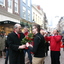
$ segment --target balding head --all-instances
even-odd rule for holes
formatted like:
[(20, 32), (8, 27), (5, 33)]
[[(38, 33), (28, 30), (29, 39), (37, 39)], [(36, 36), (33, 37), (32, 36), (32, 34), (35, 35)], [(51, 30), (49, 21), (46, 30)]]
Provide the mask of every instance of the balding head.
[(54, 35), (58, 35), (58, 33), (59, 33), (57, 29), (54, 29), (53, 32)]
[(14, 29), (22, 25), (18, 24), (15, 24), (14, 27)]
[(14, 30), (18, 33), (22, 32), (21, 31), (21, 25), (19, 24), (15, 24), (14, 26)]

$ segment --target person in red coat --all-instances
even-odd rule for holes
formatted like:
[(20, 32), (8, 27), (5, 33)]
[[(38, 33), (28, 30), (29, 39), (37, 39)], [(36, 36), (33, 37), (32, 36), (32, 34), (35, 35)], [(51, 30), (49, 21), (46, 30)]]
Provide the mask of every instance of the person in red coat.
[(60, 42), (62, 38), (60, 34), (59, 36), (58, 30), (55, 29), (53, 32), (53, 35), (51, 36), (47, 36), (48, 34), (45, 36), (46, 41), (50, 41), (50, 45), (51, 55), (51, 64), (60, 64)]
[[(30, 61), (30, 64), (32, 64), (32, 57), (31, 52), (28, 48), (27, 46), (24, 51), (26, 55), (26, 51), (28, 53), (28, 57)], [(25, 37), (28, 36), (29, 32), (27, 27), (24, 27), (24, 33)]]

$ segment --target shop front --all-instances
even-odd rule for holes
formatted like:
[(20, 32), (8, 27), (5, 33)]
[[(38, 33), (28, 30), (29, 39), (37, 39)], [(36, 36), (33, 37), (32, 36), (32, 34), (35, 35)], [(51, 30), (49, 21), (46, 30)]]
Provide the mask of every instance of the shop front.
[(8, 21), (1, 21), (0, 24), (0, 33), (5, 33), (5, 31), (7, 35), (14, 30), (13, 29), (14, 24), (15, 24), (17, 23), (12, 21), (6, 20)]

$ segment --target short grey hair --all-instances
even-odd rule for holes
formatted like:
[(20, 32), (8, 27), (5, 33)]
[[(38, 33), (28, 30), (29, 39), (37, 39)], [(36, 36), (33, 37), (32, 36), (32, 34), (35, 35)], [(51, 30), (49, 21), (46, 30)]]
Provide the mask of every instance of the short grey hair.
[(24, 28), (28, 29), (28, 27), (26, 25)]
[(15, 24), (13, 28), (15, 29), (16, 28), (19, 26), (22, 26), (19, 24)]

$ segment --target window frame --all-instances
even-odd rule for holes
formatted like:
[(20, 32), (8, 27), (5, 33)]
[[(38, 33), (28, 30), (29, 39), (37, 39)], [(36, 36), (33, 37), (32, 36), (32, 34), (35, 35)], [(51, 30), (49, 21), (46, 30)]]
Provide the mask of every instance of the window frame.
[(12, 9), (12, 0), (8, 0), (8, 8)]
[(29, 8), (31, 4), (31, 2), (32, 1), (28, 0), (28, 4)]
[[(5, 6), (5, 0), (1, 0), (0, 3), (0, 5)], [(1, 3), (2, 3), (2, 4), (1, 5)]]
[(24, 4), (25, 2), (26, 4), (26, 0), (22, 0)]

